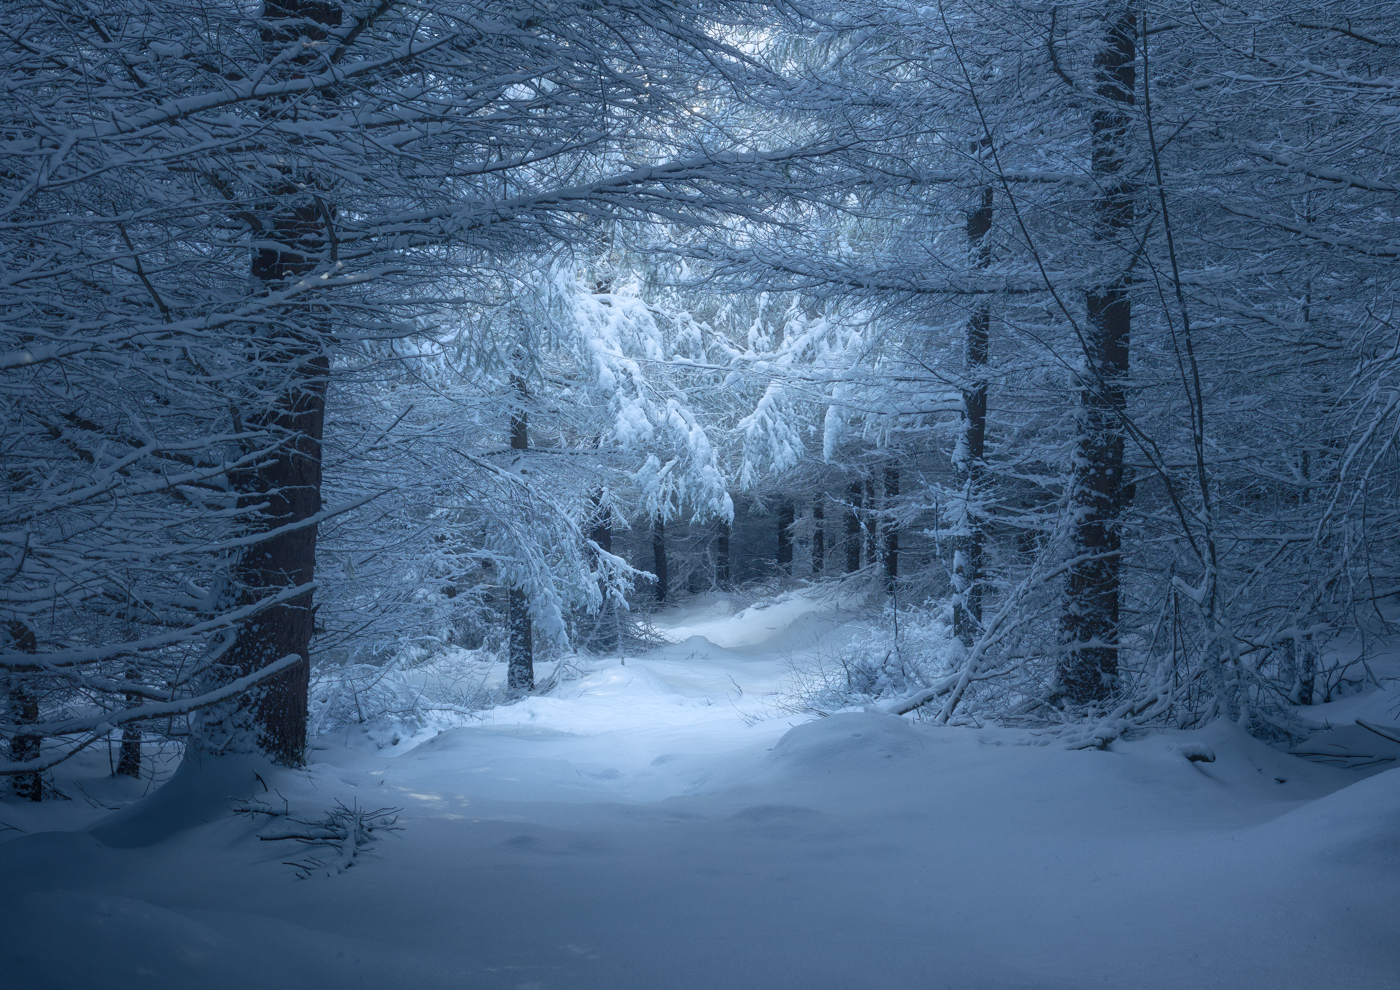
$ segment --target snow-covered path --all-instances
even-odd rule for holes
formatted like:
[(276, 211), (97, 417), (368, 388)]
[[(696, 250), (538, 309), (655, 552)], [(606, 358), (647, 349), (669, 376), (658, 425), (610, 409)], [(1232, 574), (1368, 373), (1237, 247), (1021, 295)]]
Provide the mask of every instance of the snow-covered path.
[[(1068, 752), (1019, 729), (936, 729), (860, 712), (806, 722), (776, 715), (769, 701), (784, 677), (783, 656), (831, 635), (837, 622), (788, 603), (731, 617), (716, 602), (666, 616), (661, 630), (681, 641), (641, 657), (600, 661), (587, 677), (391, 756), (352, 737), (327, 737), (308, 771), (277, 771), (236, 758), (180, 775), (150, 800), (79, 831), (27, 835), (0, 846), (0, 930), (6, 933), (5, 987), (222, 987), (682, 988), (957, 988), (1279, 988), (1400, 988), (1400, 768), (1365, 778), (1281, 754), (1225, 728), (1154, 735), (1101, 752)], [(386, 835), (351, 870), (298, 881), (283, 863), (298, 851), (256, 839), (275, 824), (230, 815), (229, 797), (264, 796), (254, 770), (287, 799), (294, 817), (315, 816), (338, 800), (365, 808), (401, 805), (403, 831)], [(1176, 747), (1187, 739), (1213, 747), (1215, 763), (1189, 762)], [(1384, 721), (1392, 699), (1376, 693), (1353, 701)]]

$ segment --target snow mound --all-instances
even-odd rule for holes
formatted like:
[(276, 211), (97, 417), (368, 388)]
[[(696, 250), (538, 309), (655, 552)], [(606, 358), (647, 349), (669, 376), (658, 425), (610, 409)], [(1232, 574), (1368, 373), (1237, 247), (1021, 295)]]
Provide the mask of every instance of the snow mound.
[(645, 699), (656, 700), (670, 700), (678, 694), (646, 665), (636, 662), (593, 670), (578, 680), (563, 683), (549, 696), (559, 700), (568, 700), (588, 697), (640, 701)]
[(764, 646), (770, 648), (799, 648), (811, 645), (811, 640), (833, 624), (832, 613), (856, 603), (855, 597), (834, 595), (829, 590), (808, 588), (790, 592), (775, 599), (759, 602), (735, 614), (730, 614), (730, 601), (721, 599), (661, 613), (653, 618), (653, 626), (665, 639), (678, 643), (700, 636), (721, 649), (737, 649)]
[(1290, 860), (1312, 857), (1330, 864), (1351, 866), (1368, 870), (1400, 868), (1400, 768), (1395, 768), (1356, 782), (1248, 831), (1250, 839)]
[(86, 830), (104, 845), (113, 848), (138, 848), (152, 845), (178, 833), (214, 820), (229, 817), (231, 803), (265, 789), (257, 782), (260, 775), (264, 781), (272, 779), (272, 765), (267, 759), (249, 755), (228, 755), (204, 760), (188, 759), (182, 762), (170, 780), (152, 795), (134, 805), (101, 820)]
[(902, 761), (924, 749), (926, 731), (903, 719), (885, 714), (852, 712), (838, 714), (796, 726), (784, 735), (773, 748), (771, 758), (773, 764), (796, 773), (815, 772), (826, 774), (832, 771), (855, 772), (877, 768), (884, 769), (887, 761)]

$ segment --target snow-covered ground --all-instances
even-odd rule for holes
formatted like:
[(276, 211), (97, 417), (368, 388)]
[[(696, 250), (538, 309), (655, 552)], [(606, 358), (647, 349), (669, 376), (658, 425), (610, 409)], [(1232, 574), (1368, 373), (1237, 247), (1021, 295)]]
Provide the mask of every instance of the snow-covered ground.
[[(839, 602), (796, 595), (731, 615), (728, 602), (710, 598), (658, 616), (657, 631), (674, 642), (639, 656), (592, 661), (582, 679), (429, 738), (342, 731), (321, 739), (310, 768), (287, 772), (238, 757), (180, 769), (160, 791), (111, 815), (98, 806), (132, 802), (143, 785), (108, 779), (105, 754), (68, 770), (91, 799), (41, 806), (0, 803), (0, 820), (28, 831), (0, 833), (2, 987), (343, 988), (793, 988), (987, 988), (1275, 988), (1372, 990), (1400, 985), (1400, 768), (1362, 774), (1285, 755), (1226, 727), (1154, 734), (1101, 751), (1068, 751), (1022, 729), (936, 729), (881, 714), (851, 713), (805, 722), (778, 707), (788, 659), (846, 636)], [(324, 868), (301, 880), (285, 863), (316, 851), (257, 837), (290, 827), (285, 819), (231, 814), (230, 805), (248, 797), (314, 820), (338, 803), (365, 809), (401, 806), (400, 831), (384, 834), (343, 873)], [(1397, 695), (1373, 690), (1317, 709), (1317, 717), (1395, 724)], [(1187, 760), (1205, 746), (1215, 762)]]

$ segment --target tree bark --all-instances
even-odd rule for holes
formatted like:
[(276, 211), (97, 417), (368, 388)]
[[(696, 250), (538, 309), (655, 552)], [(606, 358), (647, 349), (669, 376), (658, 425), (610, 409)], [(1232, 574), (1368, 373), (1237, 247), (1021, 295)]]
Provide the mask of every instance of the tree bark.
[(654, 518), (652, 532), (654, 564), (654, 572), (656, 579), (656, 600), (658, 604), (663, 604), (667, 601), (668, 579), (668, 573), (665, 536), (665, 519), (659, 512)]
[[(508, 614), (509, 634), (507, 687), (512, 690), (527, 691), (534, 689), (533, 662), (533, 629), (526, 590), (518, 586), (512, 586), (508, 596)], [(516, 406), (510, 421), (510, 444), (513, 451), (527, 451), (529, 447), (528, 414), (524, 404), (529, 394), (524, 377), (517, 374), (511, 376), (511, 386), (515, 394)]]
[(865, 482), (865, 516), (864, 520), (867, 562), (872, 564), (882, 560), (882, 551), (877, 513), (880, 504), (875, 482), (872, 477)]
[(732, 525), (730, 521), (721, 520), (719, 524), (719, 530), (716, 540), (716, 547), (715, 582), (718, 589), (729, 590), (731, 579), (731, 566), (730, 543)]
[[(115, 775), (139, 778), (141, 770), (141, 749), (142, 733), (139, 728), (128, 726), (123, 727)], [(140, 698), (137, 694), (125, 694), (125, 700), (132, 705), (139, 703)], [(134, 670), (128, 669), (126, 678), (133, 681), (138, 680), (140, 675)]]
[[(1067, 648), (1058, 666), (1059, 690), (1073, 702), (1103, 700), (1117, 688), (1120, 605), (1121, 514), (1132, 493), (1124, 478), (1124, 441), (1120, 416), (1125, 409), (1131, 320), (1130, 280), (1124, 264), (1125, 273), (1086, 292), (1087, 313), (1085, 366), (1080, 386), (1079, 431), (1071, 477), (1070, 508), (1074, 516), (1071, 551), (1078, 560), (1068, 574), (1067, 605), (1060, 625)], [(1119, 244), (1134, 221), (1133, 188), (1124, 174), (1130, 118), (1124, 108), (1135, 104), (1136, 15), (1125, 10), (1109, 22), (1107, 42), (1095, 59), (1097, 94), (1105, 103), (1092, 116), (1091, 171), (1101, 192), (1095, 203), (1095, 239), (1109, 245)]]
[(793, 557), (792, 527), (795, 521), (795, 507), (791, 501), (783, 501), (780, 505), (778, 515), (777, 546), (776, 551), (778, 568), (787, 575), (792, 575)]
[(819, 495), (814, 499), (812, 510), (813, 526), (812, 555), (811, 569), (813, 576), (820, 575), (824, 569), (825, 544), (824, 527), (824, 513), (823, 496)]
[[(986, 370), (989, 358), (990, 301), (979, 302), (965, 329), (963, 407), (960, 436), (953, 463), (962, 483), (961, 518), (955, 547), (953, 571), (954, 597), (954, 633), (966, 647), (971, 648), (981, 628), (985, 515), (980, 504), (985, 451), (988, 384)], [(985, 236), (990, 232), (993, 216), (993, 186), (983, 187), (980, 206), (968, 215), (966, 230), (975, 268), (984, 270), (991, 262), (991, 250)]]
[[(245, 550), (235, 569), (242, 605), (287, 588), (309, 585), (314, 578), (318, 526), (304, 523), (321, 509), (322, 453), (330, 326), (313, 305), (293, 310), (293, 319), (255, 342), (255, 360), (284, 380), (268, 382), (270, 390), (281, 392), (270, 408), (254, 416), (253, 425), (283, 439), (269, 460), (232, 478), (241, 510), (254, 516), (254, 528), (263, 532), (283, 530)], [(252, 705), (258, 746), (281, 764), (301, 765), (305, 754), (310, 665), (309, 649), (314, 627), (313, 595), (309, 589), (304, 595), (259, 612), (240, 626), (225, 659), (235, 677), (244, 676), (296, 653), (302, 660), (266, 682)], [(269, 294), (312, 273), (325, 257), (327, 226), (334, 214), (317, 200), (306, 175), (291, 175), (275, 192), (285, 205), (255, 233), (259, 244), (250, 272)], [(264, 42), (286, 45), (299, 39), (318, 40), (341, 21), (340, 8), (312, 0), (266, 0)]]
[(861, 506), (861, 484), (857, 482), (851, 485), (848, 494), (849, 507), (845, 518), (846, 560), (845, 569), (847, 573), (858, 571), (861, 565), (861, 526), (858, 512)]
[(507, 684), (509, 689), (515, 691), (529, 691), (534, 689), (533, 666), (533, 631), (527, 596), (524, 590), (518, 587), (511, 587), (508, 593), (508, 612), (509, 634)]
[[(588, 643), (593, 650), (606, 653), (615, 649), (618, 641), (618, 633), (615, 607), (605, 593)], [(612, 547), (611, 509), (603, 503), (603, 492), (594, 494), (594, 524), (590, 532), (590, 538), (601, 551), (611, 553)]]
[[(39, 717), (39, 697), (26, 687), (23, 680), (24, 669), (11, 671), (8, 695), (12, 721), (22, 724), (35, 724)], [(9, 759), (13, 762), (29, 762), (39, 759), (43, 738), (32, 733), (14, 736), (9, 743)], [(37, 653), (37, 636), (27, 624), (18, 620), (9, 620), (5, 627), (12, 644), (16, 650), (29, 654)], [(43, 800), (42, 775), (36, 772), (15, 775), (11, 785), (16, 796), (36, 802)]]
[[(883, 552), (885, 569), (886, 591), (893, 594), (898, 574), (898, 530), (894, 520), (888, 514), (883, 521)], [(900, 486), (900, 474), (897, 466), (889, 465), (884, 469), (884, 492), (886, 513), (891, 512), (899, 494)]]

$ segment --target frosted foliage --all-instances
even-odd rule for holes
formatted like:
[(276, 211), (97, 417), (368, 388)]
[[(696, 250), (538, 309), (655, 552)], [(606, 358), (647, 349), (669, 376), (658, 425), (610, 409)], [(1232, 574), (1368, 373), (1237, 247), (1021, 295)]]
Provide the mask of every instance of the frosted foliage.
[(562, 329), (590, 374), (585, 386), (608, 411), (612, 420), (596, 439), (596, 444), (640, 456), (641, 463), (631, 478), (637, 489), (637, 507), (648, 515), (670, 520), (687, 507), (703, 516), (732, 517), (733, 510), (726, 476), (706, 428), (669, 374), (669, 364), (683, 345), (691, 325), (686, 314), (676, 314), (667, 322), (679, 328), (677, 339), (668, 339), (651, 304), (642, 298), (643, 286), (635, 279), (619, 282), (606, 292), (592, 291), (561, 269), (555, 272), (555, 292), (563, 305)]

